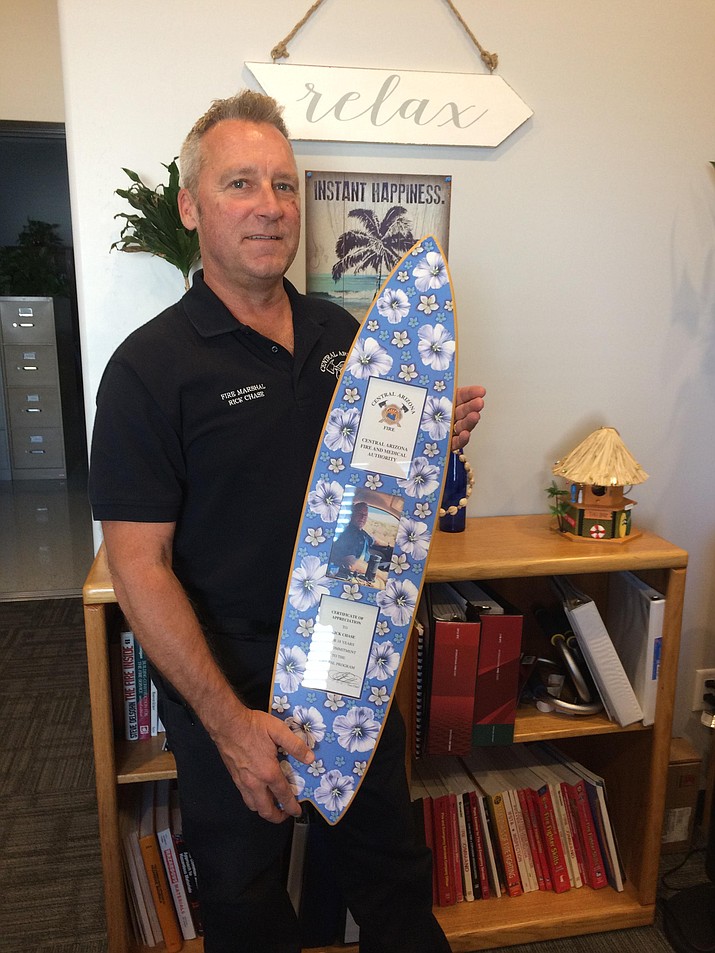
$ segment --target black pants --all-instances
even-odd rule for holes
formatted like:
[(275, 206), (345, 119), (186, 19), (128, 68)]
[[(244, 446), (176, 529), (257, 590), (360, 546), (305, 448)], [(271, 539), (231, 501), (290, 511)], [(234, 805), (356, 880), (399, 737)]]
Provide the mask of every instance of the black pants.
[[(297, 953), (301, 948), (297, 918), (282, 882), (282, 863), (291, 829), (289, 822), (274, 826), (246, 808), (206, 730), (168, 687), (160, 688), (161, 714), (176, 761), (185, 838), (197, 865), (203, 921), (205, 953)], [(432, 913), (431, 854), (416, 835), (404, 768), (405, 729), (399, 710), (392, 706), (370, 768), (344, 818), (326, 830), (333, 857), (331, 872), (339, 879), (348, 904), (360, 928), (360, 953), (449, 953), (450, 947)], [(274, 654), (273, 643), (221, 637), (221, 662), (246, 703), (259, 709), (267, 706)]]

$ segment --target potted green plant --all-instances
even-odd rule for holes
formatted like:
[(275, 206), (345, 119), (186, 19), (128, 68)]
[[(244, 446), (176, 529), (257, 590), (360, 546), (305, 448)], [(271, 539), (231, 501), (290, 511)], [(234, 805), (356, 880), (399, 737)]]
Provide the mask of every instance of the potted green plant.
[(560, 532), (565, 532), (566, 528), (564, 518), (567, 508), (564, 498), (569, 496), (569, 491), (559, 487), (553, 479), (550, 485), (545, 490), (549, 499), (553, 501), (549, 507), (551, 514), (556, 517), (558, 528)]
[(122, 169), (132, 182), (128, 189), (117, 189), (115, 193), (127, 200), (135, 211), (134, 213), (118, 213), (114, 218), (125, 218), (125, 223), (118, 240), (110, 247), (126, 252), (145, 252), (164, 259), (181, 271), (187, 291), (191, 270), (200, 260), (200, 253), (197, 232), (184, 227), (179, 214), (177, 200), (180, 187), (178, 166), (175, 159), (168, 165), (163, 165), (169, 174), (168, 182), (152, 189), (144, 183), (137, 173), (127, 168)]

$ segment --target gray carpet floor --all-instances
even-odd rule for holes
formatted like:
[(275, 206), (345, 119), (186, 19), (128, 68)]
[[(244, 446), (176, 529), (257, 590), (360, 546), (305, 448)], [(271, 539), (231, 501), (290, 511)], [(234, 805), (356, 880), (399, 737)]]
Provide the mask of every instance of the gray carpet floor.
[[(79, 598), (0, 603), (0, 953), (106, 953), (97, 823), (82, 611)], [(504, 948), (503, 953), (671, 953), (671, 947), (663, 933), (660, 914), (655, 926)], [(660, 887), (664, 898), (685, 887), (706, 881), (702, 851), (696, 851)], [(662, 869), (670, 870), (686, 858), (676, 855), (664, 858)]]

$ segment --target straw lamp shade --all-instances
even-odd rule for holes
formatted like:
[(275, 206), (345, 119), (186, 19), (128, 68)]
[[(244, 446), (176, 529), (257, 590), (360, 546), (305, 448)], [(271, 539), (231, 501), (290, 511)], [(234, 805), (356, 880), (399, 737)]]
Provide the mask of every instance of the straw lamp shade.
[(592, 433), (564, 458), (556, 462), (552, 470), (555, 475), (560, 476), (573, 483), (589, 486), (612, 487), (637, 485), (648, 479), (648, 475), (627, 449), (616, 428), (602, 427)]

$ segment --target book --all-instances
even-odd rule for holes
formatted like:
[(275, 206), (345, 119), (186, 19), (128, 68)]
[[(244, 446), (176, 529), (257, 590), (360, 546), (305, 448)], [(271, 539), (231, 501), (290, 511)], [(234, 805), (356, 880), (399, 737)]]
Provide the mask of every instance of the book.
[(514, 852), (522, 888), (525, 893), (539, 889), (536, 867), (527, 830), (527, 819), (524, 815), (518, 792), (518, 785), (513, 772), (501, 756), (502, 749), (487, 748), (479, 753), (480, 768), (489, 772), (489, 779), (502, 794)]
[(561, 779), (546, 766), (542, 764), (539, 758), (529, 749), (524, 750), (524, 746), (520, 746), (519, 753), (533, 772), (548, 789), (553, 813), (551, 819), (554, 824), (562, 848), (565, 865), (571, 887), (578, 888), (583, 887), (583, 879), (577, 851), (577, 846), (574, 842), (574, 829), (570, 809), (567, 804), (567, 799), (561, 784)]
[(141, 817), (141, 787), (133, 784), (119, 804), (119, 827), (126, 887), (134, 915), (133, 922), (137, 939), (147, 947), (152, 947), (162, 941), (162, 935), (139, 845), (139, 832)]
[(431, 802), (432, 829), (432, 849), (437, 895), (437, 906), (449, 906), (457, 903), (458, 893), (457, 876), (461, 886), (461, 876), (455, 859), (456, 855), (452, 823), (450, 799), (444, 786), (426, 759), (421, 759), (415, 763), (415, 770)]
[(472, 582), (459, 582), (452, 585), (464, 601), (466, 619), (480, 623), (480, 643), (473, 715), (472, 746), (480, 746), (509, 744), (513, 742), (515, 716), (519, 691), (519, 677), (523, 615), (484, 587)]
[(427, 742), (427, 755), (455, 755), (468, 753), (472, 743), (472, 726), (479, 651), (480, 622), (467, 622), (461, 606), (454, 598), (450, 587), (442, 584), (431, 585), (432, 639), (432, 674)]
[(558, 757), (546, 745), (534, 744), (532, 750), (537, 751), (539, 759), (550, 767), (561, 778), (571, 811), (574, 826), (578, 835), (582, 860), (582, 875), (584, 882), (594, 889), (599, 889), (607, 885), (606, 871), (598, 837), (595, 820), (592, 813), (584, 778), (573, 769), (566, 760)]
[(477, 862), (476, 836), (473, 826), (473, 819), (468, 797), (465, 803), (465, 795), (474, 790), (474, 786), (460, 762), (453, 758), (441, 757), (432, 760), (445, 786), (450, 793), (455, 795), (457, 811), (461, 870), (465, 900), (472, 901), (481, 895)]
[(151, 701), (150, 680), (148, 672), (147, 660), (140, 642), (135, 638), (134, 642), (135, 654), (135, 674), (138, 734), (139, 740), (146, 740), (151, 737)]
[(125, 738), (130, 741), (137, 740), (139, 736), (137, 705), (136, 667), (135, 656), (135, 642), (133, 632), (127, 628), (120, 632), (122, 683), (122, 692), (124, 715)]
[(183, 939), (195, 939), (196, 934), (185, 885), (171, 827), (171, 808), (170, 804), (171, 780), (157, 780), (155, 790), (155, 828), (165, 872)]
[(532, 889), (551, 890), (552, 886), (550, 872), (547, 864), (534, 786), (536, 780), (534, 775), (522, 765), (513, 746), (489, 749), (489, 758), (509, 786), (512, 797), (518, 800), (520, 818), (522, 823), (521, 838), (525, 843), (524, 850), (530, 858), (533, 869), (530, 874), (536, 879)]
[(198, 937), (203, 935), (203, 927), (200, 908), (197, 870), (192, 856), (184, 839), (182, 818), (179, 804), (178, 789), (172, 784), (170, 792), (171, 829), (180, 869), (195, 931)]
[(584, 657), (598, 689), (609, 718), (624, 727), (642, 720), (643, 712), (595, 602), (586, 594), (577, 589), (568, 576), (554, 576), (553, 580)]
[(545, 742), (544, 746), (558, 758), (562, 760), (584, 778), (593, 816), (595, 821), (608, 881), (613, 889), (620, 891), (624, 890), (625, 874), (608, 809), (606, 787), (604, 779), (580, 763), (568, 757), (559, 749)]
[(665, 596), (627, 570), (609, 574), (609, 598), (607, 616), (607, 628), (643, 712), (643, 725), (650, 726), (654, 721), (661, 654), (662, 636), (666, 604)]
[(476, 754), (473, 752), (462, 759), (469, 773), (478, 787), (486, 797), (486, 804), (493, 823), (499, 853), (502, 863), (506, 890), (509, 896), (516, 897), (524, 892), (509, 824), (502, 783), (496, 779), (490, 771), (482, 766)]
[(432, 870), (433, 905), (438, 905), (437, 872), (435, 858), (432, 804), (431, 798), (416, 771), (412, 775), (410, 786), (415, 827), (417, 834), (428, 848), (433, 859)]
[(176, 953), (183, 948), (183, 940), (182, 935), (174, 908), (169, 886), (165, 873), (155, 827), (155, 782), (150, 781), (142, 783), (141, 814), (139, 841), (143, 863), (148, 879), (164, 943), (168, 953)]

